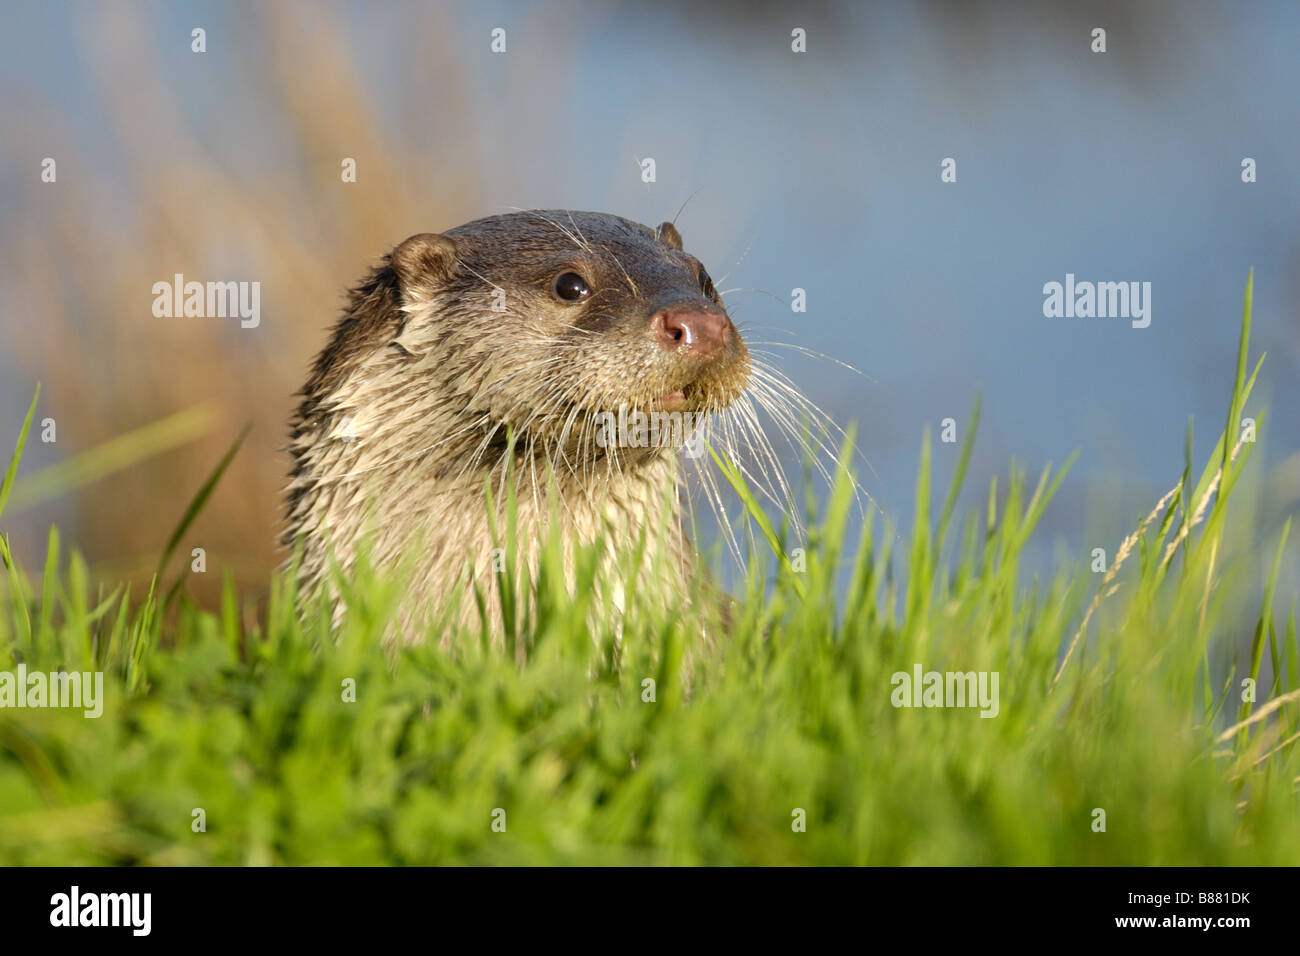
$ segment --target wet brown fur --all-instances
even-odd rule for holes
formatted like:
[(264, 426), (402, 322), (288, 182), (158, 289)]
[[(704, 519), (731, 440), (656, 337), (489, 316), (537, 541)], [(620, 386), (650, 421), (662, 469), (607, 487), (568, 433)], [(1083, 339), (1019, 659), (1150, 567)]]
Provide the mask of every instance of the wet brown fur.
[[(414, 561), (414, 578), (393, 639), (422, 641), (428, 619), (459, 601), (461, 625), (477, 624), (476, 604), (464, 594), (476, 579), (496, 599), (485, 479), (500, 482), (511, 464), (519, 500), (519, 554), (512, 556), (517, 571), (533, 571), (556, 504), (547, 493), (554, 475), (564, 539), (576, 544), (605, 536), (616, 551), (643, 537), (670, 554), (678, 579), (653, 583), (669, 604), (680, 599), (692, 571), (692, 552), (680, 525), (677, 448), (600, 449), (593, 440), (592, 413), (627, 406), (648, 412), (666, 393), (682, 391), (688, 412), (719, 413), (740, 396), (750, 379), (750, 356), (737, 332), (721, 356), (703, 362), (687, 349), (666, 348), (649, 331), (655, 312), (675, 308), (725, 309), (708, 275), (668, 222), (656, 230), (607, 214), (545, 210), (486, 217), (437, 235), (418, 235), (397, 246), (349, 295), (347, 308), (308, 376), (290, 432), (291, 473), (284, 544), (303, 548), (299, 588), (306, 598), (329, 586), (330, 554), (348, 571), (360, 540), (368, 539), (373, 564), (395, 568), (404, 556)], [(562, 302), (554, 292), (555, 276), (577, 270), (589, 283), (592, 295), (581, 303)], [(662, 501), (678, 502), (668, 521), (660, 519)], [(507, 430), (514, 433), (514, 458), (507, 463)]]

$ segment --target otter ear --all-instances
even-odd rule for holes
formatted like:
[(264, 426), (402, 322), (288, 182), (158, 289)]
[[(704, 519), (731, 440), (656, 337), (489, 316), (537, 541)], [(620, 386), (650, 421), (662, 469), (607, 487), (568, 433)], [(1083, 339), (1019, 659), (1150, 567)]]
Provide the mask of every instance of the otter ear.
[(453, 240), (445, 236), (431, 233), (413, 235), (398, 245), (390, 255), (389, 262), (398, 277), (403, 290), (413, 298), (423, 298), (439, 290), (452, 275), (455, 268), (457, 249)]
[(663, 222), (657, 230), (657, 238), (665, 242), (670, 246), (680, 251), (683, 249), (683, 242), (680, 234), (674, 225), (670, 222)]

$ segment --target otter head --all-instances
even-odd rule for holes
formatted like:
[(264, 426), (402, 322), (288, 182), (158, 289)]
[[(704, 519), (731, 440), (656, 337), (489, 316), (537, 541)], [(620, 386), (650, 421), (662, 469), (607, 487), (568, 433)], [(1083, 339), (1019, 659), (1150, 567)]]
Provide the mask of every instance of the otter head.
[[(689, 455), (702, 450), (694, 439), (705, 416), (725, 410), (750, 390), (764, 396), (764, 381), (750, 389), (751, 358), (704, 266), (684, 250), (681, 236), (669, 222), (655, 230), (619, 217), (587, 212), (539, 211), (497, 216), (405, 240), (351, 292), (347, 309), (309, 377), (291, 432), (292, 469), (284, 543), (303, 546), (299, 585), (305, 595), (325, 586), (334, 557), (344, 569), (352, 567), (358, 542), (370, 536), (369, 557), (384, 568), (411, 554), (418, 564), (404, 621), (441, 606), (464, 589), (468, 559), (482, 561), (499, 547), (484, 481), (514, 475), (523, 492), (517, 496), (521, 547), (512, 552), (514, 560), (533, 568), (555, 512), (566, 540), (589, 542), (612, 528), (611, 541), (644, 540), (646, 573), (667, 600), (681, 596), (660, 578), (650, 555), (665, 552), (685, 576), (692, 560), (679, 513), (667, 515), (656, 504), (678, 502), (675, 446), (686, 440)], [(474, 578), (493, 594), (500, 568), (475, 565)], [(476, 604), (461, 605), (462, 624), (475, 626)], [(547, 492), (553, 474), (561, 508)], [(740, 430), (754, 427), (749, 416), (737, 416)]]
[[(436, 356), (432, 380), (461, 420), (489, 428), (507, 426), (532, 446), (588, 458), (604, 451), (593, 438), (594, 423), (620, 413), (681, 412), (701, 417), (727, 408), (745, 390), (750, 372), (749, 354), (702, 262), (684, 250), (681, 236), (670, 222), (655, 230), (619, 217), (589, 212), (535, 211), (485, 218), (442, 233), (416, 235), (399, 244), (388, 260), (400, 288), (404, 322), (393, 342), (413, 356)], [(662, 446), (643, 453), (662, 454)]]

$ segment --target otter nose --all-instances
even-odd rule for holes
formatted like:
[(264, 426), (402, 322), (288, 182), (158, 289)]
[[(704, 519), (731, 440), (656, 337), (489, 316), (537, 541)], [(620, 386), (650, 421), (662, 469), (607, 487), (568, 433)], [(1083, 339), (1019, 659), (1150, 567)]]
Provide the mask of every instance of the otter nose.
[(719, 311), (691, 305), (660, 310), (652, 317), (652, 331), (662, 346), (668, 349), (684, 349), (702, 359), (714, 359), (730, 344), (731, 325), (727, 317)]

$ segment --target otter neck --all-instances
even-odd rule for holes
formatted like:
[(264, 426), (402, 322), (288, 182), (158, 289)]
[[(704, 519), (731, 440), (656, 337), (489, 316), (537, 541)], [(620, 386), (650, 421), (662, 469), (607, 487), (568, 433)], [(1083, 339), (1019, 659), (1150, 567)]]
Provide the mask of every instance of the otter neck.
[[(356, 406), (322, 417), (317, 426), (329, 439), (308, 443), (320, 455), (299, 473), (295, 523), (304, 530), (328, 529), (328, 535), (306, 534), (300, 576), (307, 592), (330, 591), (330, 549), (343, 572), (352, 571), (364, 547), (371, 565), (382, 570), (401, 567), (411, 575), (410, 594), (441, 594), (452, 584), (461, 591), (461, 624), (475, 626), (478, 614), (471, 589), (476, 579), (492, 607), (499, 607), (498, 576), (507, 523), (506, 490), (512, 485), (515, 499), (515, 554), (505, 558), (512, 571), (535, 578), (542, 548), (551, 532), (558, 530), (567, 556), (576, 547), (604, 539), (607, 554), (603, 573), (617, 574), (617, 553), (644, 537), (647, 545), (644, 573), (662, 574), (665, 564), (684, 586), (691, 555), (677, 518), (678, 463), (668, 449), (582, 461), (556, 461), (552, 450), (524, 441), (506, 470), (504, 452), (483, 433), (466, 433), (437, 444), (429, 440), (429, 424), (408, 423), (411, 434), (381, 436), (383, 446), (413, 449), (409, 454), (376, 462), (373, 444), (358, 427)], [(393, 640), (416, 643), (423, 639), (418, 606), (403, 609)], [(489, 515), (488, 482), (495, 512)]]

